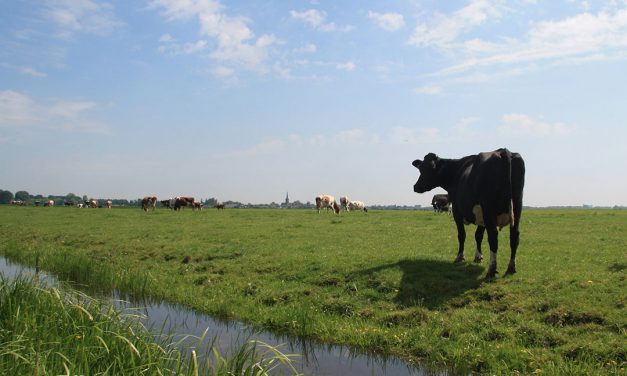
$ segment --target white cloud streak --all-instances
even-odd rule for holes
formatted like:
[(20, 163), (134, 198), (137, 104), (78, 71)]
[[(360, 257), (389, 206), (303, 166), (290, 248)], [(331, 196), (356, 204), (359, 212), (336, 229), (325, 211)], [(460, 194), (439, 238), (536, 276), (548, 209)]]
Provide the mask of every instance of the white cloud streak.
[(327, 22), (327, 13), (316, 9), (309, 9), (304, 11), (299, 11), (291, 10), (290, 15), (293, 19), (301, 21), (307, 24), (316, 30), (324, 32), (332, 32), (337, 31), (348, 32), (353, 30), (353, 27), (349, 25), (343, 27), (339, 27), (333, 22)]
[(86, 101), (73, 101), (67, 100), (55, 102), (51, 104), (38, 103), (26, 95), (12, 90), (0, 91), (0, 128), (15, 130), (26, 128), (35, 129), (59, 129), (72, 132), (83, 132), (105, 134), (110, 134), (109, 127), (87, 118), (85, 114), (97, 107), (96, 102)]
[(100, 35), (105, 35), (109, 34), (114, 30), (124, 25), (115, 15), (113, 6), (109, 3), (103, 2), (99, 3), (91, 0), (46, 0), (47, 8), (45, 12), (46, 17), (50, 18), (60, 29), (58, 36), (62, 38), (69, 38), (75, 33), (82, 32)]
[(548, 137), (565, 136), (573, 133), (575, 128), (560, 122), (556, 123), (550, 123), (540, 120), (534, 119), (528, 115), (524, 114), (507, 114), (502, 117), (503, 124), (498, 129), (501, 134), (505, 135), (543, 138)]
[(372, 20), (378, 27), (386, 31), (396, 31), (404, 27), (405, 25), (404, 19), (403, 15), (396, 13), (380, 13), (369, 11), (368, 14), (368, 18)]

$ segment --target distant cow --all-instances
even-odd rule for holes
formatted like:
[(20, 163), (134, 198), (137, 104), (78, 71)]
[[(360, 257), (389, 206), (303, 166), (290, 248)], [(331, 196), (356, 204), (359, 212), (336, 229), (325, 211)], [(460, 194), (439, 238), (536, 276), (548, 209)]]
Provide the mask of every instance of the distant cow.
[(89, 202), (89, 207), (92, 208), (97, 208), (98, 206), (98, 204), (96, 200), (95, 199), (91, 199)]
[(183, 207), (190, 206), (194, 208), (195, 199), (192, 197), (176, 197), (175, 199), (174, 206), (174, 210), (179, 210)]
[[(159, 201), (161, 205), (162, 206), (171, 209), (173, 209), (173, 204), (174, 202), (172, 198), (168, 199)], [(172, 202), (172, 206), (171, 204)]]
[(111, 200), (107, 200), (106, 203), (106, 207), (109, 209), (113, 208), (112, 207), (112, 202)]
[(341, 197), (340, 198), (340, 207), (346, 211), (349, 211), (350, 202), (347, 196), (343, 196)]
[(11, 200), (10, 204), (13, 205), (19, 206), (23, 206), (25, 204), (24, 201), (20, 200)]
[(361, 211), (368, 212), (368, 210), (365, 205), (364, 202), (360, 201), (350, 201), (349, 206), (351, 211)]
[(145, 212), (146, 211), (151, 207), (154, 210), (156, 206), (157, 198), (158, 197), (151, 196), (147, 196), (142, 199), (142, 208)]
[(420, 170), (420, 176), (414, 187), (414, 192), (423, 193), (437, 187), (442, 187), (448, 192), (458, 233), (459, 250), (455, 262), (464, 261), (465, 224), (473, 223), (478, 226), (475, 235), (477, 247), (475, 262), (482, 261), (481, 244), (484, 233), (487, 229), (491, 257), (487, 277), (492, 278), (496, 273), (496, 256), (498, 248), (498, 233), (497, 229), (509, 225), (511, 256), (506, 274), (516, 273), (515, 259), (520, 237), (519, 227), (522, 210), (522, 204), (525, 170), (524, 162), (521, 156), (506, 149), (499, 149), (492, 152), (485, 152), (456, 159), (443, 159), (432, 153), (427, 154), (423, 160), (416, 160), (411, 164)]
[(225, 204), (223, 202), (219, 202), (215, 204), (214, 207), (219, 210), (224, 210), (225, 208)]
[(200, 202), (193, 202), (193, 209), (196, 210), (202, 210), (204, 205)]
[(451, 204), (449, 200), (449, 196), (446, 194), (438, 194), (434, 195), (432, 200), (432, 204), (434, 211), (434, 212), (439, 213), (446, 212), (450, 213), (451, 208)]
[(48, 200), (44, 202), (44, 207), (50, 207), (54, 206), (55, 202), (52, 200)]
[(336, 201), (333, 196), (327, 195), (320, 195), (315, 198), (317, 212), (320, 213), (320, 209), (325, 208), (332, 208), (337, 215), (340, 211), (340, 207)]
[(64, 206), (68, 206), (69, 207), (74, 206), (74, 202), (70, 201), (65, 201), (64, 204)]

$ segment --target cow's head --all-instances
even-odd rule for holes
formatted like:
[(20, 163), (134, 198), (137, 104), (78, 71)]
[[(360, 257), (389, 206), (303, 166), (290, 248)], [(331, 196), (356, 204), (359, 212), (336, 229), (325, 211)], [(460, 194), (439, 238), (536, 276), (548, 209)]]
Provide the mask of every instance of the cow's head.
[(333, 201), (333, 208), (336, 214), (339, 214), (340, 212), (340, 207), (336, 201)]
[(431, 190), (439, 186), (440, 182), (438, 176), (439, 168), (441, 167), (440, 158), (433, 153), (430, 153), (425, 156), (423, 161), (419, 160), (412, 161), (412, 165), (420, 171), (420, 175), (418, 180), (414, 186), (414, 191), (417, 193), (423, 193)]

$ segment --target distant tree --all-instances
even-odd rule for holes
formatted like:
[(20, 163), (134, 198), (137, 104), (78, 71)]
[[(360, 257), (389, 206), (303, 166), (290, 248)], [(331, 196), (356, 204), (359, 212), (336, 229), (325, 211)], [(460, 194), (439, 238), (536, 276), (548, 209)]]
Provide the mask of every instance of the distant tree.
[(18, 200), (27, 201), (30, 199), (30, 195), (28, 192), (24, 191), (19, 191), (15, 193), (15, 199)]
[(6, 204), (10, 203), (13, 199), (13, 197), (14, 197), (12, 192), (3, 190), (0, 190), (0, 204)]
[(217, 204), (217, 200), (214, 198), (210, 198), (206, 200), (205, 199), (204, 205), (207, 207), (212, 207), (216, 205)]

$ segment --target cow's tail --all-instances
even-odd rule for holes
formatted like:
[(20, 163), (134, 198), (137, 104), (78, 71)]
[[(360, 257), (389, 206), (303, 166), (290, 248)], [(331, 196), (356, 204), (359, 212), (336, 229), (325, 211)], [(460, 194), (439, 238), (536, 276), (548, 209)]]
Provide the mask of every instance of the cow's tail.
[(513, 197), (512, 192), (512, 172), (511, 161), (512, 155), (510, 151), (505, 148), (500, 149), (500, 154), (501, 160), (503, 164), (503, 170), (504, 172), (503, 177), (502, 188), (504, 191), (502, 207), (506, 209), (507, 220), (500, 221), (499, 227), (502, 227), (507, 224), (514, 225), (513, 205), (512, 201)]

